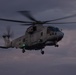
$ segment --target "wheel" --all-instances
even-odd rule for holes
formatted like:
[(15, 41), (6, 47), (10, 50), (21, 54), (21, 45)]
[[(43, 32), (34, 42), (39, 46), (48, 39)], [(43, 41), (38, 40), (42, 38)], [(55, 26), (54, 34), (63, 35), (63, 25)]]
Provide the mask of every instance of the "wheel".
[(55, 47), (59, 47), (59, 45), (55, 45)]
[(44, 51), (41, 51), (42, 56), (44, 53)]
[(25, 53), (25, 50), (23, 48), (22, 53)]

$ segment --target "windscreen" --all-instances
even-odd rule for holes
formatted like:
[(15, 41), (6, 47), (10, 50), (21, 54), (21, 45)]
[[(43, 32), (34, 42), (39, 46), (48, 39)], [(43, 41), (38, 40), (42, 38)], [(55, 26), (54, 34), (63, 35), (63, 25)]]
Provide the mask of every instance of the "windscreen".
[(60, 31), (59, 28), (55, 27), (48, 27), (47, 30), (50, 31)]

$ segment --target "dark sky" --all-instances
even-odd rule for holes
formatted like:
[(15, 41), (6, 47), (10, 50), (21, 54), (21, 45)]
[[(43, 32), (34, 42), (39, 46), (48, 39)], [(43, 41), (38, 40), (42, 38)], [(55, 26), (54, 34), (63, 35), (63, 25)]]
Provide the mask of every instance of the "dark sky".
[[(74, 24), (68, 24), (64, 25), (53, 25), (63, 29), (64, 35), (65, 33), (63, 40), (59, 42), (59, 48), (51, 47), (47, 47), (44, 49), (45, 53), (43, 56), (42, 54), (41, 56), (40, 51), (26, 51), (26, 53), (22, 54), (20, 49), (10, 49), (4, 50), (6, 49), (0, 49), (0, 75), (76, 75), (76, 25)], [(0, 0), (0, 17), (5, 18), (15, 19), (20, 20), (28, 20), (28, 19), (18, 13), (17, 11), (24, 10), (29, 10), (33, 14), (36, 19), (41, 20), (49, 20), (57, 18), (62, 17), (73, 14), (76, 14), (76, 1), (74, 0), (39, 0), (41, 1), (37, 0)], [(19, 36), (24, 34), (27, 27), (23, 26), (19, 26), (21, 25), (18, 23), (13, 23), (0, 21), (0, 32), (1, 36), (5, 31), (6, 33), (5, 28), (8, 26), (6, 25), (11, 25), (11, 27), (14, 32), (14, 36), (15, 38)], [(72, 18), (70, 19), (62, 20), (62, 22), (71, 21), (76, 21), (76, 18)], [(3, 45), (4, 43), (2, 38), (0, 36), (0, 45)]]

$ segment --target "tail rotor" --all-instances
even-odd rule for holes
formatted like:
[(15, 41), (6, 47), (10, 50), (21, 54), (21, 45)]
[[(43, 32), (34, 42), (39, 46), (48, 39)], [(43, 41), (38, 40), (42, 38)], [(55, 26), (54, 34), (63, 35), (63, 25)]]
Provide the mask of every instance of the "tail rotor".
[(11, 32), (11, 27), (9, 26), (7, 26), (6, 31), (7, 32), (3, 34), (2, 37), (5, 38), (7, 37), (8, 39), (13, 37), (14, 34), (12, 30)]
[(2, 36), (4, 40), (5, 44), (5, 47), (10, 47), (11, 43), (10, 38), (14, 37), (13, 36), (13, 32), (11, 31), (11, 27), (9, 26), (7, 26), (6, 31)]

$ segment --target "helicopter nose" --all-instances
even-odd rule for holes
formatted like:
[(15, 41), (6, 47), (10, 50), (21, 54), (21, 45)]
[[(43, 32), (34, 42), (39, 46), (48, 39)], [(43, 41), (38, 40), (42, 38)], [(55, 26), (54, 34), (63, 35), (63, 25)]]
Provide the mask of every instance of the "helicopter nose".
[(64, 33), (62, 32), (60, 32), (59, 35), (58, 39), (59, 38), (60, 41), (64, 36)]

